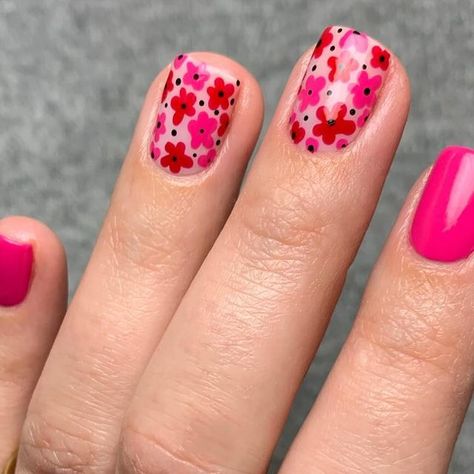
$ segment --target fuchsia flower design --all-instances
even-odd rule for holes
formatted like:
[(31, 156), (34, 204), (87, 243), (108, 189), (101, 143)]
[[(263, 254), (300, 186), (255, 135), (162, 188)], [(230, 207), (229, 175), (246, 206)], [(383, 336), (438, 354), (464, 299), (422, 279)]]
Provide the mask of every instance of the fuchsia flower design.
[(351, 48), (355, 48), (358, 52), (362, 53), (366, 52), (368, 48), (369, 40), (367, 35), (356, 30), (348, 30), (344, 35), (340, 41), (340, 46), (347, 49)]
[(166, 117), (165, 113), (160, 113), (162, 114), (158, 114), (157, 121), (154, 133), (154, 141), (158, 141), (159, 137), (165, 133), (166, 133), (166, 127), (165, 123)]
[(320, 77), (316, 78), (314, 75), (309, 75), (306, 80), (304, 85), (301, 89), (298, 95), (298, 98), (300, 102), (299, 110), (302, 112), (310, 105), (314, 106), (318, 104), (320, 100), (320, 92), (325, 87), (326, 81), (324, 77)]
[(188, 129), (190, 133), (192, 138), (191, 142), (191, 146), (195, 149), (202, 145), (203, 145), (207, 148), (211, 148), (214, 144), (214, 140), (212, 136), (213, 132), (217, 129), (218, 123), (216, 119), (211, 117), (205, 112), (200, 112), (196, 120), (191, 120), (188, 125)]
[(184, 62), (186, 61), (187, 57), (187, 55), (183, 54), (178, 54), (180, 55), (176, 56), (173, 62), (173, 66), (175, 70), (179, 69)]
[(351, 92), (354, 96), (354, 105), (358, 108), (369, 107), (373, 107), (376, 101), (377, 97), (376, 92), (381, 87), (382, 83), (382, 77), (379, 75), (373, 76), (371, 79), (366, 71), (362, 71), (359, 76), (357, 84), (351, 84), (350, 89)]
[(311, 152), (312, 153), (317, 152), (319, 148), (319, 141), (316, 139), (312, 137), (310, 137), (305, 142), (307, 150)]
[(199, 91), (202, 90), (206, 82), (210, 77), (210, 75), (207, 71), (206, 65), (203, 63), (196, 65), (190, 61), (186, 65), (187, 71), (183, 78), (184, 84), (192, 86), (195, 90)]
[(206, 168), (210, 166), (214, 161), (217, 155), (217, 153), (215, 149), (211, 149), (205, 154), (201, 155), (198, 159), (198, 163), (202, 168)]

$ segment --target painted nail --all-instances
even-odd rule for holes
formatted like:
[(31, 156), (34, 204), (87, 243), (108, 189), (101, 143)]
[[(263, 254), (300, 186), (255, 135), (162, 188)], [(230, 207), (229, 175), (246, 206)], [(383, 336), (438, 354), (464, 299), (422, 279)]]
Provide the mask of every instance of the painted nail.
[(290, 135), (293, 142), (305, 147), (309, 152), (343, 149), (353, 142), (368, 119), (375, 105), (386, 75), (390, 67), (391, 55), (383, 46), (363, 33), (347, 27), (331, 26), (325, 29), (314, 50), (296, 99), (290, 119)]
[(24, 301), (28, 292), (33, 263), (33, 249), (31, 245), (26, 243), (17, 242), (0, 235), (0, 306), (13, 306), (19, 304)]
[(467, 258), (474, 250), (474, 149), (456, 146), (450, 146), (442, 151), (433, 167), (417, 208), (411, 230), (411, 242), (417, 252), (427, 259), (444, 262), (452, 262)]
[(216, 158), (232, 119), (232, 114), (239, 92), (240, 80), (214, 66), (195, 59), (190, 55), (181, 54), (174, 59), (163, 92), (150, 147), (151, 158), (161, 167), (168, 172), (175, 175), (189, 175), (198, 173), (209, 167)]

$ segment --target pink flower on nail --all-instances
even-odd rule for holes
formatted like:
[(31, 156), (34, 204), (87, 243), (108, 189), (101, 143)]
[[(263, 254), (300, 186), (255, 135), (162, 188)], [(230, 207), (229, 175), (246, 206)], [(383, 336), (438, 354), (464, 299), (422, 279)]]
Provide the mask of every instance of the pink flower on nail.
[(155, 146), (154, 142), (151, 142), (150, 147), (150, 155), (153, 160), (157, 160), (160, 156), (161, 154), (161, 150), (157, 147)]
[(311, 152), (312, 153), (317, 152), (319, 147), (319, 141), (314, 138), (308, 138), (305, 143), (306, 145), (307, 150)]
[(357, 70), (359, 63), (354, 59), (349, 51), (344, 50), (339, 57), (333, 56), (328, 59), (328, 65), (331, 69), (329, 76), (329, 80), (332, 82), (336, 81), (347, 82), (350, 80), (353, 71)]
[(179, 55), (175, 57), (173, 64), (173, 65), (175, 69), (179, 69), (183, 63), (184, 63), (187, 58), (187, 56), (183, 54), (179, 54)]
[(337, 141), (336, 145), (336, 149), (338, 149), (339, 150), (347, 147), (349, 143), (347, 139), (341, 139)]
[(364, 33), (362, 33), (356, 30), (350, 30), (340, 39), (340, 46), (348, 49), (349, 48), (354, 47), (358, 52), (362, 53), (367, 51), (368, 47), (368, 36)]
[(365, 124), (369, 117), (370, 113), (370, 109), (365, 109), (359, 117), (357, 121), (357, 124), (359, 128), (362, 128)]
[(217, 120), (211, 117), (205, 112), (200, 112), (196, 120), (191, 120), (188, 125), (188, 129), (192, 137), (191, 146), (195, 149), (202, 145), (203, 145), (207, 148), (211, 148), (214, 144), (214, 140), (212, 134), (217, 128), (218, 124)]
[(156, 126), (154, 132), (154, 141), (158, 141), (161, 135), (162, 135), (166, 132), (166, 128), (165, 124), (166, 116), (164, 112), (160, 114), (159, 114), (157, 118)]
[(370, 79), (366, 71), (362, 71), (359, 76), (358, 83), (349, 85), (349, 89), (354, 96), (354, 105), (358, 108), (369, 107), (373, 107), (377, 99), (376, 92), (382, 85), (382, 78), (379, 74), (371, 78)]
[(320, 92), (325, 87), (326, 81), (324, 77), (319, 77), (317, 78), (311, 74), (306, 80), (304, 85), (301, 89), (298, 95), (298, 99), (300, 102), (299, 110), (302, 112), (310, 105), (314, 106), (318, 104), (320, 100)]
[(197, 66), (191, 62), (186, 63), (187, 71), (183, 78), (184, 84), (192, 86), (195, 90), (199, 91), (203, 89), (205, 83), (209, 78), (210, 76), (206, 69), (206, 65), (202, 63)]
[(201, 155), (198, 159), (198, 163), (202, 168), (206, 168), (210, 166), (213, 162), (215, 159), (217, 154), (215, 149), (210, 149), (207, 154)]

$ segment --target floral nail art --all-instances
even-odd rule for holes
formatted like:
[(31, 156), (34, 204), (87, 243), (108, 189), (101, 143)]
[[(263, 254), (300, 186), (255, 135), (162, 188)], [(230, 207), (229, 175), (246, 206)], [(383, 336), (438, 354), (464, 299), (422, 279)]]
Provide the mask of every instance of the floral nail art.
[(215, 67), (197, 60), (190, 55), (181, 54), (174, 59), (164, 87), (154, 129), (152, 134), (150, 146), (150, 157), (164, 170), (174, 175), (188, 175), (197, 173), (206, 169), (215, 161), (231, 122), (232, 114), (240, 90), (240, 81), (229, 74)]
[(325, 29), (316, 45), (305, 75), (300, 86), (290, 119), (290, 137), (294, 143), (304, 147), (311, 153), (318, 151), (343, 149), (352, 143), (369, 118), (376, 103), (391, 61), (391, 54), (380, 44), (365, 34), (351, 28), (331, 26)]

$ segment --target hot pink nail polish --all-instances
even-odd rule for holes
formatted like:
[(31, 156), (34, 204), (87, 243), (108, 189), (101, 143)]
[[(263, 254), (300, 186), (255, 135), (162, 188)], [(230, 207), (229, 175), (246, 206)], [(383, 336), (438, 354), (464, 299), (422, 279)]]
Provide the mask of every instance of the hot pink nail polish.
[(197, 173), (209, 167), (216, 158), (232, 119), (232, 113), (239, 93), (240, 81), (228, 73), (194, 58), (190, 55), (181, 54), (174, 59), (165, 85), (151, 142), (150, 149), (151, 158), (164, 170), (174, 175), (188, 175)]
[(21, 303), (25, 299), (28, 292), (33, 263), (33, 249), (30, 244), (13, 241), (3, 236), (0, 236), (0, 306), (13, 306)]
[(420, 200), (411, 229), (411, 242), (418, 253), (427, 259), (444, 262), (451, 262), (466, 258), (474, 251), (474, 150), (465, 147), (451, 146), (442, 151), (433, 167)]
[(382, 45), (365, 34), (351, 28), (336, 26), (331, 26), (326, 28), (316, 46), (299, 90), (290, 119), (290, 134), (292, 141), (312, 153), (318, 151), (343, 149), (353, 142), (368, 119), (376, 103), (391, 61), (391, 54)]

